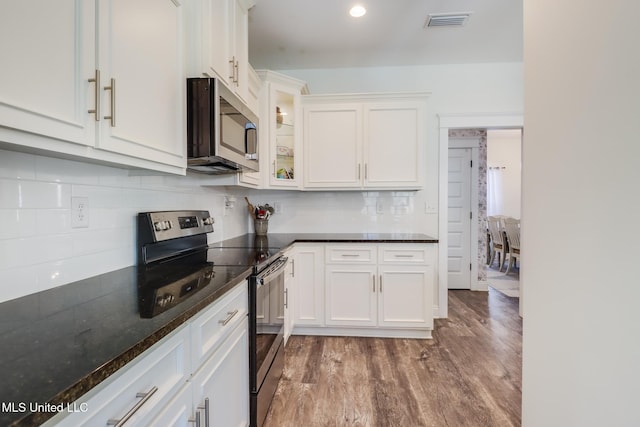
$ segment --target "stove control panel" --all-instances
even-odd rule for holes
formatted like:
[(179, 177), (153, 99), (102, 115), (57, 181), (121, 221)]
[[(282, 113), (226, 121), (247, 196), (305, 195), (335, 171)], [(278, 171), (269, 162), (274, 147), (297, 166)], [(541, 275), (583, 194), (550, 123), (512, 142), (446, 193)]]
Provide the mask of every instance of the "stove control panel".
[(138, 214), (138, 231), (147, 236), (148, 243), (156, 242), (207, 233), (213, 232), (214, 218), (210, 215), (208, 211), (162, 211), (158, 212), (147, 212)]

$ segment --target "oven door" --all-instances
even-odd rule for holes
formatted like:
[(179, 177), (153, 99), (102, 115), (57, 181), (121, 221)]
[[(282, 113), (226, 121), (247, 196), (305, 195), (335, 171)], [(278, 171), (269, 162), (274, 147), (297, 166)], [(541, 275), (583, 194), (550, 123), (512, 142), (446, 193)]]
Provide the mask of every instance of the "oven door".
[(250, 317), (250, 326), (254, 328), (250, 333), (250, 355), (251, 407), (251, 426), (260, 426), (265, 417), (278, 384), (284, 365), (284, 276), (287, 257), (280, 257), (261, 272), (254, 276), (254, 283), (251, 290), (255, 291), (253, 299), (250, 293), (251, 312)]

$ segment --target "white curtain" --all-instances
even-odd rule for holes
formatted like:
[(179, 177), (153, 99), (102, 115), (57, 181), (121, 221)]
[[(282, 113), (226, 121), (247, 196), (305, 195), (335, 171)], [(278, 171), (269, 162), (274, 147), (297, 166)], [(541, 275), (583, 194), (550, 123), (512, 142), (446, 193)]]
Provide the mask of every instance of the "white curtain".
[(487, 215), (490, 216), (503, 214), (503, 167), (489, 167), (487, 173)]

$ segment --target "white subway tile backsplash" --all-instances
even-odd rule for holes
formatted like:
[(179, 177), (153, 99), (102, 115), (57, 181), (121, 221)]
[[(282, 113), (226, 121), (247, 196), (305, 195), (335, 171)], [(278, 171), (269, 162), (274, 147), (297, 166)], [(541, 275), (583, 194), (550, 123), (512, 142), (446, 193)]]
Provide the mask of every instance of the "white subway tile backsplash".
[(113, 229), (94, 231), (77, 232), (72, 235), (73, 243), (73, 255), (75, 256), (101, 252), (130, 247), (135, 244), (135, 239), (134, 230), (128, 228), (126, 229)]
[(37, 235), (46, 235), (67, 233), (70, 231), (71, 215), (69, 209), (38, 209), (30, 211), (35, 213), (35, 222), (33, 232)]
[(0, 209), (0, 239), (12, 239), (26, 237), (36, 234), (37, 230), (37, 210), (17, 209)]
[[(0, 150), (0, 302), (136, 264), (136, 217), (138, 212), (171, 209), (208, 209), (216, 220), (215, 231), (209, 238), (213, 242), (247, 233), (246, 210), (230, 210), (223, 219), (224, 196), (229, 190), (200, 187), (198, 177), (134, 176), (127, 170), (105, 166)], [(71, 228), (71, 196), (88, 197), (89, 228)]]
[(68, 258), (73, 255), (73, 237), (69, 234), (61, 234), (59, 235), (45, 236), (34, 238), (32, 243), (33, 245), (29, 251), (33, 263), (40, 263), (58, 260)]
[(58, 208), (69, 207), (70, 203), (70, 185), (66, 184), (32, 181), (0, 179), (0, 208), (24, 208), (28, 209), (33, 208)]

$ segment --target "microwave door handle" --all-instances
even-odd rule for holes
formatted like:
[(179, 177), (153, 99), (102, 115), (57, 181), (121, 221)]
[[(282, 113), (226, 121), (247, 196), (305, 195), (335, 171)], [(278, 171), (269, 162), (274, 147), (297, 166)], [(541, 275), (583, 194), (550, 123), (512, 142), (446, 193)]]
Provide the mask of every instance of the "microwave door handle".
[(249, 138), (249, 132), (253, 131), (255, 132), (256, 131), (256, 127), (254, 123), (249, 122), (245, 124), (245, 135), (244, 139), (245, 153), (251, 155), (256, 153), (249, 153), (249, 148), (248, 144)]

